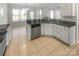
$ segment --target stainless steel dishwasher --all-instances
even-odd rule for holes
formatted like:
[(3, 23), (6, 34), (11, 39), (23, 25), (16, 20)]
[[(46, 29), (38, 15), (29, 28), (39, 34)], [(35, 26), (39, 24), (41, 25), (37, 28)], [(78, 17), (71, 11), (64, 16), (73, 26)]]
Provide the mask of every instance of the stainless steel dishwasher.
[(41, 24), (34, 24), (32, 25), (31, 26), (31, 38), (35, 38), (40, 36), (41, 34)]

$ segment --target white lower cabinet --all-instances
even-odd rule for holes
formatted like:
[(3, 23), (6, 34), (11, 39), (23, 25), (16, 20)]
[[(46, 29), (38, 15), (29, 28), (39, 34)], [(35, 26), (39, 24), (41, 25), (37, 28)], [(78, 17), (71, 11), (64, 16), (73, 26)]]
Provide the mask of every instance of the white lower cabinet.
[(75, 42), (75, 26), (68, 28), (70, 27), (60, 26), (62, 25), (53, 24), (43, 23), (41, 26), (41, 34), (44, 35), (54, 36), (61, 40), (62, 41), (63, 41), (68, 44), (73, 45)]
[(56, 36), (59, 40), (60, 39), (60, 35), (61, 27), (60, 25), (56, 25)]
[(52, 36), (53, 30), (52, 28), (53, 24), (49, 24), (45, 23), (43, 24), (43, 28), (44, 30), (43, 31), (44, 35), (48, 35)]
[(70, 44), (72, 45), (76, 43), (76, 34), (75, 27), (74, 25), (71, 29), (70, 27), (69, 33), (70, 31), (69, 35), (70, 33), (70, 38), (69, 36), (70, 40)]
[(44, 26), (42, 22), (41, 27), (41, 35), (45, 34), (44, 33)]
[(67, 27), (61, 26), (61, 40), (68, 44), (72, 45), (76, 43), (75, 40), (76, 40), (75, 35), (75, 26), (69, 28)]
[(8, 42), (5, 44), (9, 45), (9, 42), (12, 38), (12, 32), (11, 25), (10, 25), (7, 30), (6, 42)]
[(52, 28), (53, 32), (52, 35), (56, 37), (57, 33), (56, 35), (56, 24), (52, 24)]
[(70, 41), (69, 36), (69, 28), (62, 26), (61, 27), (61, 34), (60, 32), (61, 38), (60, 39), (66, 43), (68, 43), (68, 45)]

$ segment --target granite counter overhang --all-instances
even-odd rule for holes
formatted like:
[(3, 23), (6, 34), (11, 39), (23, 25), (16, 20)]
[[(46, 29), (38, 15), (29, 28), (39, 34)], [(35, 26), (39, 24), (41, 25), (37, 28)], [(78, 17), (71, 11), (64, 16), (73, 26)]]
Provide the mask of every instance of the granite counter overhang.
[(7, 32), (7, 28), (8, 28), (10, 24), (4, 24), (0, 25), (0, 44), (4, 38), (4, 36)]
[(10, 24), (4, 24), (0, 25), (0, 32), (2, 32), (6, 31)]
[(64, 21), (60, 19), (48, 19), (50, 20), (46, 19), (41, 19), (43, 20), (39, 21), (36, 22), (32, 20), (32, 23), (31, 20), (27, 20), (26, 22), (30, 25), (39, 24), (45, 23), (50, 24), (56, 24), (62, 26), (68, 27), (69, 28), (75, 26), (76, 26), (76, 22)]

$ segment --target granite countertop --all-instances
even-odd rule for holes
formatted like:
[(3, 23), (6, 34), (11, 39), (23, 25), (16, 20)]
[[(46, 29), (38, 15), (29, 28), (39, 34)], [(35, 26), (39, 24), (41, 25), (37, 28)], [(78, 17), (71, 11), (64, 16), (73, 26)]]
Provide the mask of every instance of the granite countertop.
[(9, 26), (11, 24), (3, 24), (1, 25), (0, 26), (0, 32), (2, 32), (6, 30)]
[(2, 42), (2, 41), (5, 37), (4, 38), (5, 34), (6, 32), (7, 34), (7, 28), (8, 28), (10, 24), (3, 24), (1, 25), (0, 26), (0, 42)]
[(35, 19), (36, 20), (29, 20), (25, 21), (30, 25), (39, 24), (41, 24), (41, 21), (39, 21)]
[(0, 44), (2, 42), (5, 37), (5, 36), (7, 32), (8, 31), (3, 31), (5, 32), (0, 32)]
[[(70, 28), (70, 27), (75, 26), (76, 26), (76, 22), (64, 21), (60, 19), (48, 19), (50, 20), (46, 19), (42, 19), (41, 21), (36, 21), (34, 20), (33, 22), (33, 19), (31, 23), (31, 20), (27, 20), (27, 23), (31, 25), (38, 24), (47, 23), (50, 24), (48, 23), (52, 24), (56, 24)], [(57, 20), (58, 20), (58, 21), (57, 22)]]
[(69, 27), (76, 26), (76, 22), (72, 22), (66, 21), (62, 21), (58, 23), (59, 25)]
[(53, 23), (51, 24), (57, 24), (62, 26), (69, 27), (76, 26), (76, 22), (73, 22), (60, 20), (57, 22), (57, 20), (52, 20), (48, 21), (42, 21), (42, 23), (51, 23), (49, 24)]

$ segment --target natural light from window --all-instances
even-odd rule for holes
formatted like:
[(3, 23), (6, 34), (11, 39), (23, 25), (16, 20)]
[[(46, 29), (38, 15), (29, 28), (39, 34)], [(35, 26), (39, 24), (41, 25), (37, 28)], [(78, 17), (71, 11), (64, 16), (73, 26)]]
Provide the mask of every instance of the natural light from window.
[(42, 10), (40, 10), (39, 13), (40, 19), (42, 19)]
[(14, 9), (12, 10), (13, 14), (13, 21), (19, 21), (20, 19), (20, 10), (18, 9)]
[(27, 20), (27, 9), (23, 8), (24, 9), (12, 9), (12, 14), (13, 14), (12, 18), (14, 22), (17, 21), (22, 21)]
[(3, 8), (0, 8), (0, 17), (2, 17), (4, 13)]
[(50, 10), (50, 19), (53, 19), (54, 17), (54, 11), (52, 10)]
[(23, 8), (21, 11), (21, 21), (28, 19), (27, 18), (27, 9)]
[(34, 12), (32, 11), (30, 11), (30, 19), (33, 20), (34, 18)]

